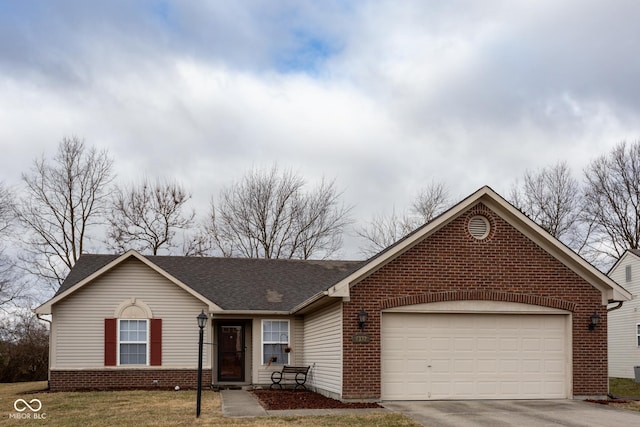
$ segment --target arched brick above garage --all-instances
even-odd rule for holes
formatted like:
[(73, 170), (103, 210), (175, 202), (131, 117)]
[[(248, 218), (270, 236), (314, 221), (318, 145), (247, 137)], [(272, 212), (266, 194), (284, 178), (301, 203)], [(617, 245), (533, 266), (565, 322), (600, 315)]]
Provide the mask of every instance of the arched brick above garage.
[(576, 304), (577, 303), (560, 299), (538, 295), (505, 292), (489, 290), (479, 290), (461, 291), (453, 291), (407, 295), (387, 299), (381, 302), (381, 309), (383, 310), (398, 307), (419, 304), (425, 304), (438, 302), (459, 301), (475, 300), (476, 301), (492, 301), (507, 302), (534, 305), (575, 312)]

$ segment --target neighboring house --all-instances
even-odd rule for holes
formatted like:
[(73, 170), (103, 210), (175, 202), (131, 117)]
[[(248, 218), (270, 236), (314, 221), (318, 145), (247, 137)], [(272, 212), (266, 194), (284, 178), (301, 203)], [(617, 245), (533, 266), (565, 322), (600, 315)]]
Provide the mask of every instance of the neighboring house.
[(619, 308), (611, 310), (608, 315), (609, 376), (620, 378), (635, 378), (634, 366), (640, 366), (640, 301), (638, 297), (640, 293), (640, 250), (632, 250), (626, 251), (609, 271), (608, 276), (629, 291), (635, 297), (630, 301), (626, 302)]
[[(173, 387), (194, 387), (196, 379), (198, 332), (196, 317), (203, 309), (210, 319), (206, 328), (205, 381), (214, 385), (269, 385), (271, 372), (286, 364), (312, 366), (307, 385), (326, 395), (342, 399), (407, 400), (450, 399), (516, 399), (602, 397), (608, 393), (607, 356), (607, 302), (630, 299), (631, 294), (551, 236), (489, 188), (485, 186), (443, 214), (365, 262), (144, 256), (132, 250), (122, 255), (83, 255), (53, 298), (36, 309), (36, 313), (52, 315), (49, 385), (52, 390)], [(361, 331), (359, 321), (361, 311), (369, 315)], [(599, 326), (589, 328), (594, 313), (599, 315)]]

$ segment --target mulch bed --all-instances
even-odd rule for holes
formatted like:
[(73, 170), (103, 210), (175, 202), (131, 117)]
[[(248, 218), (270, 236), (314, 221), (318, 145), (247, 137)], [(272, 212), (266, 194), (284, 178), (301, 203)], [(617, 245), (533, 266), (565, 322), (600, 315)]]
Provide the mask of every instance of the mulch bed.
[(371, 408), (380, 408), (379, 404), (362, 402), (354, 403), (347, 403), (332, 399), (314, 392), (301, 390), (296, 391), (290, 390), (277, 390), (266, 389), (262, 390), (253, 390), (251, 391), (261, 404), (266, 410), (284, 410), (307, 409), (348, 409)]
[(606, 405), (619, 403), (617, 404), (625, 404), (630, 402), (629, 400), (621, 399), (609, 399), (605, 400), (599, 399), (586, 399), (586, 402), (600, 404)]

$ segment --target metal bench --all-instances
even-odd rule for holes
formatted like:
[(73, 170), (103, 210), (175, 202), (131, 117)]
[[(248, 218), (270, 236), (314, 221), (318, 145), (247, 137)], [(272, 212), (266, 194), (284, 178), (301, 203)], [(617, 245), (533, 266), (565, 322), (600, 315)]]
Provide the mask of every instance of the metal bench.
[(270, 389), (277, 385), (282, 390), (282, 381), (287, 375), (292, 376), (296, 384), (293, 390), (297, 390), (299, 388), (306, 390), (305, 384), (310, 366), (290, 366), (284, 365), (280, 371), (276, 371), (272, 372), (271, 376), (272, 384), (270, 385)]

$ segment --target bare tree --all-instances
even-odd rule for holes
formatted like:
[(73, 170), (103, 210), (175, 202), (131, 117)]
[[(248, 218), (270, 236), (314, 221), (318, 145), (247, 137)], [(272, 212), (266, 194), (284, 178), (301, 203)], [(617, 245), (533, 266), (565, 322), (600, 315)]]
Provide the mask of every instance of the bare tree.
[(588, 224), (583, 221), (583, 209), (582, 192), (577, 180), (572, 177), (570, 169), (566, 162), (560, 162), (550, 167), (546, 167), (534, 172), (530, 171), (525, 172), (522, 183), (515, 182), (510, 194), (510, 202), (549, 233), (579, 253), (584, 251), (590, 228)]
[(374, 216), (365, 227), (355, 230), (359, 236), (365, 239), (365, 245), (360, 248), (361, 252), (368, 256), (374, 255), (397, 241), (422, 225), (429, 222), (450, 206), (449, 191), (444, 183), (434, 181), (419, 191), (409, 211), (397, 215), (395, 207), (389, 216), (379, 215)]
[(374, 216), (365, 227), (361, 228), (355, 231), (359, 236), (365, 239), (366, 245), (360, 248), (360, 251), (367, 256), (372, 256), (376, 254), (397, 241), (418, 227), (419, 225), (415, 218), (405, 214), (399, 217), (394, 208), (391, 214), (387, 216), (379, 214)]
[(92, 238), (91, 231), (103, 221), (109, 185), (113, 178), (112, 171), (112, 160), (106, 151), (98, 151), (94, 148), (87, 149), (83, 140), (76, 137), (64, 137), (59, 146), (56, 154), (51, 161), (43, 156), (35, 160), (31, 172), (21, 175), (26, 188), (16, 210), (19, 220), (26, 230), (23, 241), (25, 251), (27, 255), (24, 259), (26, 268), (38, 277), (45, 280), (55, 291), (59, 286), (69, 270), (83, 252), (86, 243)]
[(289, 250), (290, 258), (308, 259), (321, 254), (325, 258), (337, 252), (343, 246), (342, 233), (344, 228), (350, 221), (348, 217), (349, 209), (340, 203), (340, 193), (336, 190), (334, 181), (327, 182), (323, 179), (317, 187), (309, 192), (300, 194), (294, 200), (298, 200), (298, 209), (292, 209), (294, 230), (293, 237)]
[(10, 259), (3, 254), (0, 254), (0, 310), (5, 311), (13, 303), (22, 297), (23, 287), (20, 283), (18, 275), (15, 272), (14, 266)]
[(146, 179), (139, 185), (115, 189), (113, 198), (111, 214), (108, 218), (109, 227), (107, 244), (110, 248), (120, 251), (125, 251), (132, 248), (142, 252), (148, 252), (156, 256), (161, 249), (170, 251), (178, 246), (175, 241), (176, 231), (188, 229), (192, 225), (195, 214), (193, 211), (185, 213), (185, 205), (192, 196), (177, 182), (165, 182), (157, 181), (152, 184)]
[[(14, 195), (10, 189), (2, 182), (0, 182), (0, 235), (5, 235), (8, 231), (15, 217), (14, 200)], [(1, 240), (0, 244), (2, 244)]]
[(595, 224), (594, 231), (590, 240), (590, 249), (606, 257), (611, 261), (619, 258), (626, 249), (640, 249), (640, 141), (630, 145), (623, 141), (608, 154), (602, 156), (591, 162), (585, 170), (586, 185), (585, 196), (585, 216)]
[(441, 182), (432, 181), (432, 183), (420, 190), (412, 206), (414, 214), (418, 215), (417, 221), (420, 223), (427, 223), (441, 213), (451, 205), (449, 190), (445, 184)]
[(15, 310), (12, 315), (0, 319), (0, 382), (36, 381), (47, 380), (49, 347), (49, 331), (46, 325), (39, 321), (35, 315), (28, 310)]
[(22, 282), (17, 273), (15, 267), (14, 257), (8, 255), (5, 242), (9, 241), (12, 226), (15, 218), (14, 197), (14, 193), (0, 181), (0, 310), (5, 310), (7, 306), (21, 298), (23, 289)]
[(185, 234), (183, 240), (182, 249), (181, 251), (184, 256), (206, 256), (211, 255), (214, 248), (213, 240), (213, 236), (211, 236), (207, 230), (209, 229), (210, 219), (203, 221), (203, 225), (193, 233)]
[[(210, 213), (204, 228), (210, 247), (220, 251), (225, 256), (239, 256), (255, 258), (295, 258), (299, 259), (320, 258), (328, 258), (341, 247), (343, 229), (349, 222), (349, 208), (344, 207), (339, 201), (341, 194), (337, 192), (333, 181), (329, 182), (323, 180), (318, 187), (308, 192), (304, 191), (305, 181), (299, 176), (290, 172), (280, 173), (276, 165), (267, 171), (254, 170), (244, 176), (241, 181), (223, 189), (220, 193), (220, 201), (216, 204), (212, 201)], [(195, 239), (202, 247), (207, 248), (201, 239)]]

